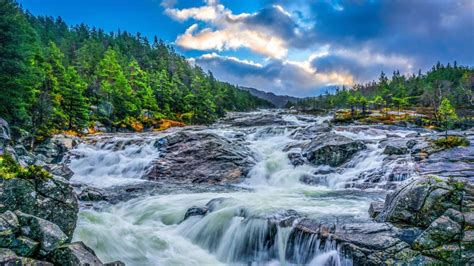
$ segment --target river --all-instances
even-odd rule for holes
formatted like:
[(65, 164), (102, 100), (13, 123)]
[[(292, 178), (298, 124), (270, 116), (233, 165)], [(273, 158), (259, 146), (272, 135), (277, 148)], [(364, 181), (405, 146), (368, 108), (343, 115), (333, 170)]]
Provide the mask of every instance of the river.
[[(330, 117), (316, 117), (286, 113), (281, 113), (279, 123), (244, 127), (223, 121), (198, 130), (219, 136), (230, 142), (239, 141), (255, 155), (255, 163), (241, 183), (210, 189), (211, 184), (199, 190), (185, 188), (175, 185), (149, 193), (111, 203), (82, 204), (74, 239), (82, 241), (92, 248), (103, 261), (121, 260), (128, 265), (351, 265), (352, 261), (339, 251), (335, 244), (327, 243), (321, 246), (318, 239), (296, 239), (292, 234), (294, 224), (305, 217), (332, 223), (346, 221), (369, 222), (368, 209), (371, 201), (384, 199), (390, 184), (416, 176), (413, 163), (406, 160), (388, 160), (379, 143), (389, 138), (402, 137), (414, 132), (410, 130), (378, 127), (337, 126), (331, 127), (329, 132), (366, 143), (367, 148), (356, 155), (341, 167), (317, 166), (311, 164), (293, 165), (288, 155), (308, 139), (294, 137), (308, 128), (326, 127)], [(150, 184), (143, 177), (164, 151), (157, 149), (156, 143), (169, 133), (165, 132), (152, 133), (103, 135), (93, 136), (73, 150), (69, 166), (76, 173), (70, 181), (106, 190), (122, 186)], [(366, 184), (366, 180), (358, 178), (365, 173), (373, 172), (383, 168), (391, 170), (374, 185), (366, 188), (353, 183)], [(183, 221), (186, 211), (193, 206), (202, 207), (207, 205), (207, 215), (193, 215)], [(261, 113), (237, 114), (242, 119), (267, 115), (273, 111), (262, 111)], [(393, 178), (394, 169), (400, 168), (401, 163), (404, 170), (403, 176)], [(312, 182), (304, 182), (305, 177), (311, 177)], [(176, 132), (185, 129), (173, 129), (169, 132)]]

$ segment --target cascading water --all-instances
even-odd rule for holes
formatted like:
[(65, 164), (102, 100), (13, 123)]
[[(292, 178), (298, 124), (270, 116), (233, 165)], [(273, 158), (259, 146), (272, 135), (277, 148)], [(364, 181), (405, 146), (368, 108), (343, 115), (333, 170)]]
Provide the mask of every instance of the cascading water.
[[(295, 224), (302, 219), (309, 218), (332, 223), (343, 220), (358, 221), (368, 220), (367, 210), (371, 200), (384, 198), (384, 193), (376, 189), (361, 192), (346, 188), (348, 183), (359, 182), (353, 180), (369, 171), (379, 169), (384, 163), (385, 156), (378, 144), (389, 132), (385, 130), (364, 130), (354, 133), (340, 129), (331, 129), (336, 133), (354, 139), (371, 140), (366, 151), (358, 153), (344, 168), (332, 169), (326, 165), (317, 167), (307, 164), (294, 167), (288, 157), (288, 146), (305, 142), (291, 137), (296, 129), (322, 124), (327, 118), (309, 119), (288, 114), (283, 119), (291, 125), (257, 127), (245, 130), (228, 126), (212, 127), (206, 130), (231, 140), (236, 136), (245, 136), (245, 143), (256, 155), (258, 161), (244, 182), (238, 185), (237, 190), (219, 192), (187, 193), (180, 192), (163, 195), (145, 196), (116, 204), (82, 210), (74, 239), (83, 241), (94, 249), (100, 258), (106, 261), (119, 259), (129, 265), (219, 265), (223, 264), (240, 265), (351, 265), (351, 260), (338, 251), (336, 242), (330, 239), (321, 239), (314, 235), (305, 235), (295, 230)], [(94, 144), (81, 144), (74, 150), (70, 165), (75, 174), (73, 181), (99, 187), (121, 185), (130, 182), (137, 182), (160, 153), (156, 144), (163, 136), (144, 134), (125, 138), (97, 139)], [(205, 208), (206, 214), (191, 216), (183, 220), (188, 209), (194, 206)], [(321, 170), (327, 171), (322, 182), (309, 185), (300, 181), (307, 176), (321, 179)], [(404, 131), (390, 132), (390, 134), (408, 134)]]

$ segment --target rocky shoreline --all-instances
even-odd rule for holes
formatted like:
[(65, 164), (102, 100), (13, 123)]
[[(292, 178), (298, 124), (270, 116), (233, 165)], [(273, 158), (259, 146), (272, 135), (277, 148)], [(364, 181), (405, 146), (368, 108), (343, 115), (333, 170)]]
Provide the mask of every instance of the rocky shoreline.
[[(417, 133), (402, 137), (395, 136), (380, 143), (386, 156), (384, 167), (375, 172), (364, 173), (347, 183), (348, 188), (366, 189), (378, 187), (381, 178), (389, 178), (383, 188), (392, 189), (383, 202), (373, 202), (368, 210), (373, 220), (365, 223), (332, 223), (308, 218), (290, 209), (270, 217), (247, 217), (243, 211), (241, 216), (246, 219), (264, 219), (271, 225), (291, 228), (287, 250), (317, 240), (320, 250), (334, 245), (345, 257), (350, 258), (355, 265), (406, 264), (445, 264), (466, 265), (474, 263), (474, 194), (472, 161), (474, 157), (473, 148), (439, 149), (429, 141), (437, 136)], [(166, 181), (185, 187), (204, 186), (226, 186), (240, 183), (258, 161), (252, 151), (245, 146), (242, 136), (236, 135), (231, 136), (232, 141), (198, 127), (184, 129), (164, 135), (152, 143), (161, 154), (144, 177), (151, 182), (124, 188), (116, 193), (91, 187), (74, 188), (68, 180), (74, 173), (64, 164), (71, 149), (83, 140), (76, 137), (59, 135), (49, 139), (39, 145), (31, 152), (11, 139), (7, 122), (0, 120), (0, 154), (9, 153), (22, 166), (36, 164), (42, 166), (52, 174), (51, 179), (0, 178), (0, 265), (124, 265), (121, 261), (103, 264), (93, 250), (81, 242), (71, 242), (76, 225), (80, 202), (106, 201), (111, 204), (141, 195)], [(374, 143), (370, 140), (355, 140), (329, 132), (343, 129), (355, 134), (369, 126), (359, 125), (334, 128), (330, 125), (300, 128), (291, 135), (299, 144), (286, 147), (288, 158), (295, 167), (301, 165), (330, 165), (332, 172), (347, 166), (356, 155)], [(278, 134), (278, 126), (292, 126), (281, 114), (252, 117), (229, 116), (221, 122), (243, 129), (244, 134), (254, 134), (251, 127), (256, 124), (273, 125), (265, 134)], [(183, 218), (208, 215), (222, 200), (217, 199), (204, 206), (190, 208)], [(403, 166), (407, 161), (416, 163), (419, 177), (402, 183), (409, 174), (404, 172)], [(299, 180), (307, 184), (321, 184), (328, 173), (324, 169), (310, 177), (305, 177)], [(312, 252), (294, 258), (295, 254), (286, 254), (290, 262), (307, 264)], [(462, 135), (473, 142), (474, 132), (465, 130)], [(276, 230), (269, 230), (268, 239), (275, 239)]]

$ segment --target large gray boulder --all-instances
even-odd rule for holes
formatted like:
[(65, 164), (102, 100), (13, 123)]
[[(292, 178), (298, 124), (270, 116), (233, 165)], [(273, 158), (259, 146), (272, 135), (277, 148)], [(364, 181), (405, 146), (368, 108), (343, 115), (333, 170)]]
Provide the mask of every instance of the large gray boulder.
[(92, 249), (88, 247), (82, 242), (74, 242), (69, 244), (64, 245), (58, 248), (51, 253), (49, 257), (50, 261), (57, 265), (72, 266), (77, 265), (81, 265), (98, 266), (103, 264)]
[(255, 163), (252, 152), (245, 146), (235, 141), (232, 142), (223, 137), (211, 133), (203, 132), (194, 132), (182, 131), (170, 135), (164, 138), (161, 157), (156, 160), (150, 171), (146, 174), (146, 178), (150, 180), (183, 183), (237, 183), (247, 176), (248, 173)]
[(359, 151), (366, 149), (366, 145), (362, 141), (358, 141), (333, 133), (322, 135), (314, 139), (303, 148), (303, 156), (307, 158), (312, 163), (316, 165), (328, 165), (334, 167), (339, 166), (348, 161)]
[(6, 179), (0, 177), (0, 212), (13, 211), (19, 210), (24, 213), (36, 216), (49, 221), (55, 224), (71, 239), (76, 225), (78, 209), (78, 202), (71, 185), (66, 180), (59, 178), (50, 178), (46, 180), (36, 179), (30, 180), (18, 178)]
[(34, 152), (38, 157), (46, 163), (51, 164), (56, 164), (62, 162), (64, 157), (68, 151), (77, 145), (80, 141), (79, 137), (75, 137), (66, 135), (55, 135), (52, 137), (47, 139), (35, 147)]
[(16, 211), (15, 213), (20, 223), (21, 227), (21, 234), (40, 243), (39, 253), (42, 257), (47, 255), (60, 246), (67, 243), (68, 239), (67, 235), (62, 232), (59, 226), (48, 221), (35, 216)]
[(4, 248), (0, 248), (0, 265), (15, 266), (19, 265), (38, 266), (53, 266), (53, 264), (45, 261), (37, 260), (29, 258), (19, 256), (18, 257), (16, 253), (9, 249)]

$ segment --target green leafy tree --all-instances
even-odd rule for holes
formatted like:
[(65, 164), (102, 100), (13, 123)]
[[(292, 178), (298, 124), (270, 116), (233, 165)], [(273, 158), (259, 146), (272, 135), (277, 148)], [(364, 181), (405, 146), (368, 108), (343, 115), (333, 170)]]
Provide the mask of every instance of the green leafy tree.
[(442, 123), (445, 130), (445, 137), (447, 140), (448, 136), (448, 130), (454, 123), (458, 118), (455, 109), (447, 98), (443, 98), (440, 105), (438, 109), (438, 116), (441, 123)]

